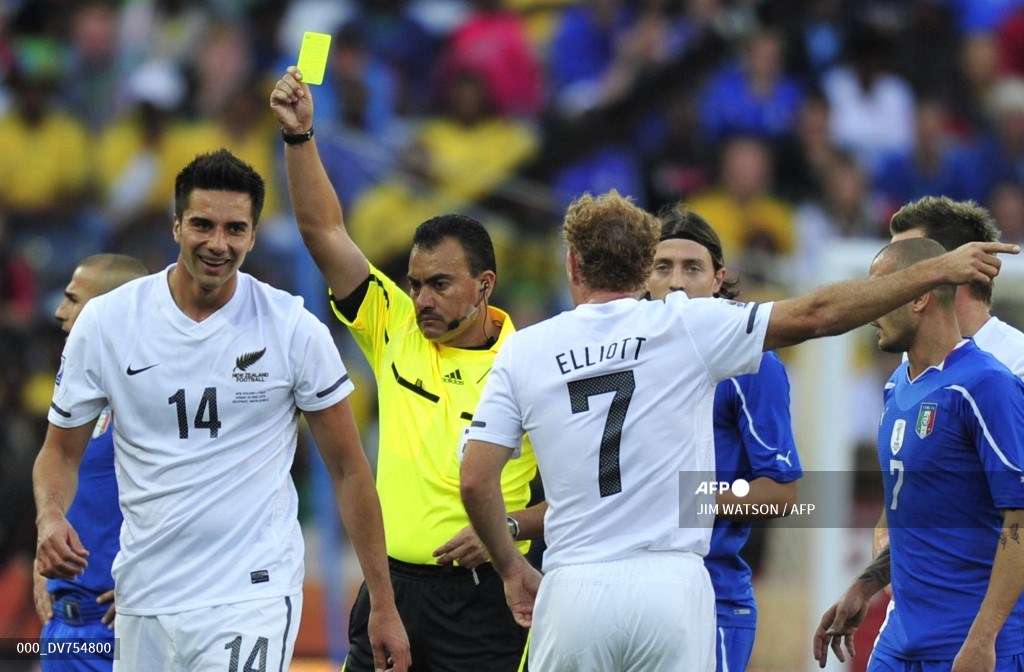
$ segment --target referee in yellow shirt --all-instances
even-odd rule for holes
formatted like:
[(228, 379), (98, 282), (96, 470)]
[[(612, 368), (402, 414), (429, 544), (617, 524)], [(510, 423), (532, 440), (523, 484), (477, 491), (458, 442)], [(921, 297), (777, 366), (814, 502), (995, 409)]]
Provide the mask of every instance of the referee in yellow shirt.
[[(489, 235), (478, 221), (457, 214), (431, 218), (415, 231), (409, 263), (409, 295), (372, 265), (347, 234), (339, 202), (323, 168), (312, 135), (313, 101), (308, 87), (297, 80), (297, 70), (290, 67), (271, 94), (271, 106), (282, 128), (290, 195), (302, 238), (330, 287), (335, 315), (347, 325), (372, 366), (377, 380), (380, 412), (380, 441), (377, 478), (396, 600), (411, 643), (415, 672), (483, 670), (514, 672), (519, 669), (527, 633), (515, 623), (505, 601), (502, 582), (491, 567), (482, 543), (470, 526), (459, 495), (460, 444), (474, 412), (497, 351), (514, 328), (506, 313), (487, 304), (496, 283), (494, 252)], [(511, 534), (522, 541), (542, 534), (543, 505), (525, 510), (536, 465), (531, 446), (525, 443), (522, 457), (504, 470), (502, 481)], [(358, 596), (350, 618), (350, 652), (344, 669), (348, 672), (372, 672), (372, 652), (368, 635), (369, 604), (365, 586)], [(521, 541), (520, 551), (528, 551), (528, 542)]]

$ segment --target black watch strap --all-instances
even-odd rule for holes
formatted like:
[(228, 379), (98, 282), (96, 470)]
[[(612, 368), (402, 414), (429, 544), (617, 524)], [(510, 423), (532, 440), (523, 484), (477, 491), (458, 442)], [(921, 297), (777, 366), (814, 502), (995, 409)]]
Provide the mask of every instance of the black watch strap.
[(282, 130), (282, 138), (286, 144), (302, 144), (312, 139), (314, 132), (314, 128), (311, 126), (309, 130), (303, 133), (289, 134)]

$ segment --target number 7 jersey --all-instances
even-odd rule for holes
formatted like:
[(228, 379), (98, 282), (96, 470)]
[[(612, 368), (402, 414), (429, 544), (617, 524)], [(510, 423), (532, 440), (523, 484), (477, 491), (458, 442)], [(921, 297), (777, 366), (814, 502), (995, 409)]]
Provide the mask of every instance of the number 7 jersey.
[[(905, 361), (885, 385), (883, 414), (879, 424), (878, 451), (885, 494), (885, 511), (890, 535), (891, 571), (895, 607), (890, 610), (876, 646), (890, 655), (909, 660), (952, 660), (960, 650), (988, 587), (1003, 521), (1002, 509), (1024, 508), (1024, 383), (971, 340), (964, 340), (939, 365), (927, 369), (911, 382)], [(996, 641), (997, 657), (1024, 653), (1024, 604), (1019, 600)]]
[[(696, 494), (700, 479), (715, 479), (712, 408), (717, 382), (741, 374), (757, 371), (772, 304), (742, 304), (716, 299), (691, 299), (676, 291), (663, 302), (620, 299), (600, 304), (585, 304), (512, 335), (498, 354), (467, 437), (518, 450), (524, 431), (531, 437), (549, 506), (545, 519), (545, 571), (564, 565), (622, 559), (640, 550), (707, 553), (714, 515), (697, 517), (702, 499)], [(714, 503), (713, 494), (703, 505)]]
[(235, 294), (220, 310), (201, 322), (192, 321), (173, 303), (166, 271), (129, 283), (87, 303), (67, 342), (48, 419), (54, 425), (71, 429), (94, 419), (108, 402), (114, 417), (115, 466), (121, 507), (125, 520), (120, 533), (120, 551), (113, 565), (118, 611), (131, 615), (151, 615), (291, 594), (302, 588), (303, 544), (297, 517), (297, 496), (289, 473), (295, 452), (299, 411), (319, 411), (342, 401), (354, 389), (327, 328), (302, 306), (302, 300), (238, 272)]

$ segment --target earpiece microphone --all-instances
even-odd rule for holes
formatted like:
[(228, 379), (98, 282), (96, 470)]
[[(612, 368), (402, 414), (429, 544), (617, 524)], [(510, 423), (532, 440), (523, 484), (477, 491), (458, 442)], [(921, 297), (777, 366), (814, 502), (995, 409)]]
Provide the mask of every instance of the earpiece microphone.
[(455, 319), (448, 323), (447, 328), (448, 331), (452, 331), (459, 327), (462, 323), (471, 318), (478, 310), (480, 305), (485, 297), (485, 293), (489, 285), (487, 281), (483, 281), (480, 291), (480, 296), (478, 300), (471, 310), (467, 314), (460, 318)]

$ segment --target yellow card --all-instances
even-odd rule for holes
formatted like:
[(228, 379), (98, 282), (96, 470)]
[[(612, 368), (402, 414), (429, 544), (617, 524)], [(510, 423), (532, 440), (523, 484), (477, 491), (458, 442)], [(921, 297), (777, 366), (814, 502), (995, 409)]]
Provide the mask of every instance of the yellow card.
[(310, 85), (320, 85), (323, 81), (331, 39), (332, 35), (312, 32), (305, 32), (303, 38), (297, 65), (302, 74), (302, 81)]

